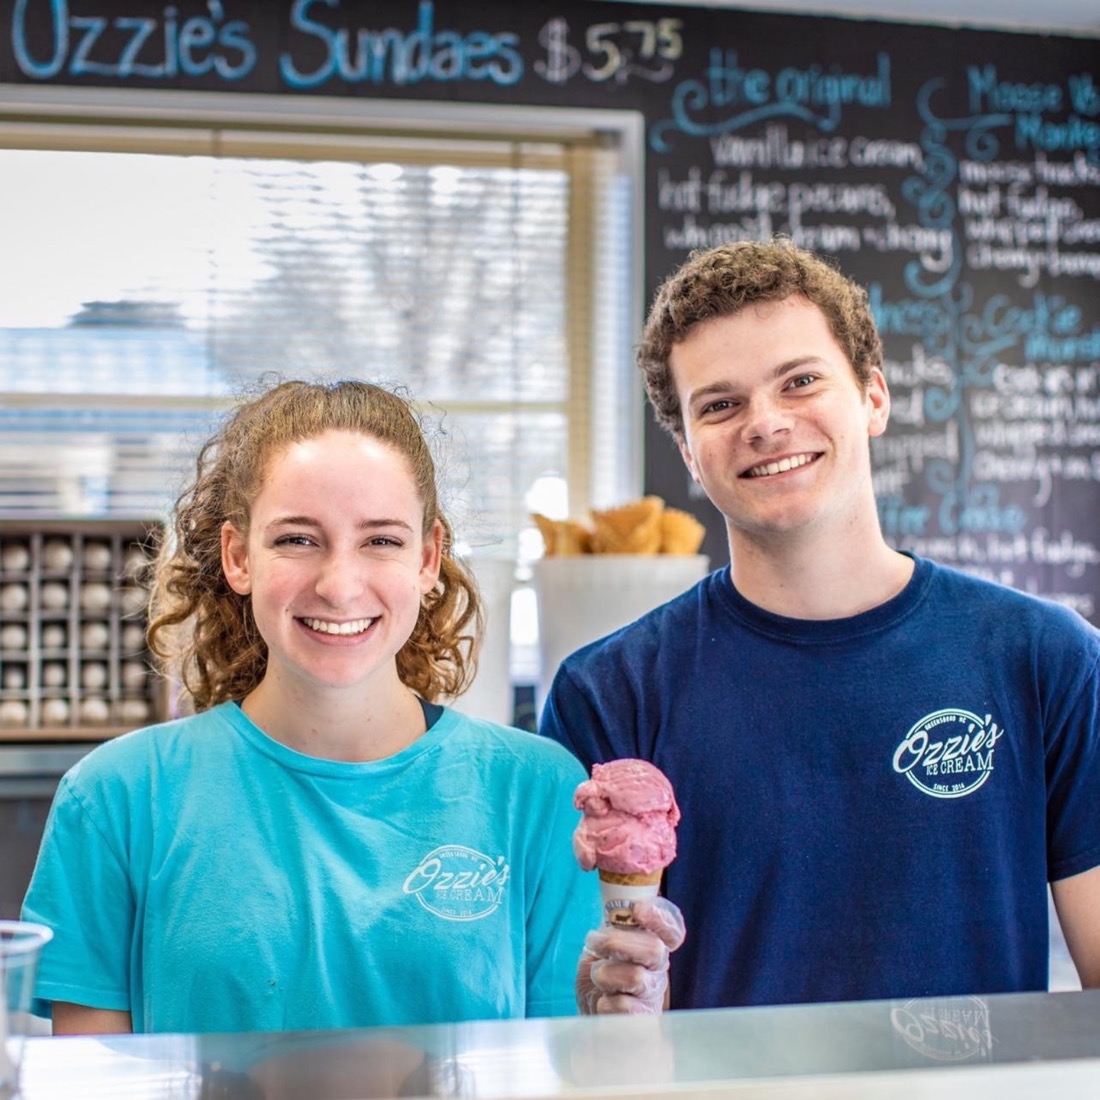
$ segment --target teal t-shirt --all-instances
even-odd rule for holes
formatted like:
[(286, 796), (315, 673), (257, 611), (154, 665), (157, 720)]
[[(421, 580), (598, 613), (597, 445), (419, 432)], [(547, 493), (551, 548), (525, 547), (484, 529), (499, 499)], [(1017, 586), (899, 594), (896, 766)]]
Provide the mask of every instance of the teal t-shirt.
[(122, 736), (94, 750), (63, 778), (52, 807), (23, 914), (55, 931), (38, 968), (37, 998), (132, 1012), (134, 1031), (203, 1032), (377, 1026), (574, 1013), (574, 976), (585, 933), (600, 922), (596, 877), (579, 871), (570, 841), (578, 816), (571, 794), (585, 771), (567, 751), (543, 738), (446, 710), (412, 746), (385, 760), (350, 764), (305, 756), (265, 736), (234, 703), (210, 711)]

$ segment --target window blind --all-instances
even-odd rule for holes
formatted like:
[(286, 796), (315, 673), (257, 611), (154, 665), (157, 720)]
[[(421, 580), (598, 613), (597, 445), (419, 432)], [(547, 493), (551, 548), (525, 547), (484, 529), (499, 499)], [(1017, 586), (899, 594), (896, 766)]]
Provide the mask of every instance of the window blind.
[(432, 424), (447, 506), (461, 543), (474, 553), (536, 557), (528, 515), (539, 486), (558, 480), (573, 514), (622, 499), (637, 487), (636, 386), (629, 360), (633, 283), (630, 194), (615, 143), (589, 132), (554, 141), (523, 135), (373, 133), (342, 128), (188, 127), (95, 121), (1, 126), (0, 285), (0, 513), (9, 516), (89, 515), (132, 518), (162, 515), (192, 466), (194, 451), (231, 404), (263, 375), (361, 377), (405, 387)]

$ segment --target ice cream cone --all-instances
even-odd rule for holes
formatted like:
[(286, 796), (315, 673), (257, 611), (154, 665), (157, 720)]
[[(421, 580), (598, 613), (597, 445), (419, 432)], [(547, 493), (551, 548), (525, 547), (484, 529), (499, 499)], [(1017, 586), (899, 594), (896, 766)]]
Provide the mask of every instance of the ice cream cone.
[(633, 913), (633, 906), (638, 901), (655, 898), (658, 894), (662, 870), (651, 872), (620, 873), (599, 869), (599, 877), (605, 924), (627, 927), (637, 926)]
[(602, 869), (598, 871), (601, 882), (622, 886), (650, 886), (660, 883), (663, 869), (658, 869), (651, 872), (637, 872), (621, 873)]

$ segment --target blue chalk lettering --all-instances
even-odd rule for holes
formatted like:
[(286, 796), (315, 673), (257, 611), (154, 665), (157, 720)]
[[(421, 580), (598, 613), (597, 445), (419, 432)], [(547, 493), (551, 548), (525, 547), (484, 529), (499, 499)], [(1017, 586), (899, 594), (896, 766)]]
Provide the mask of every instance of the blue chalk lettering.
[(424, 0), (418, 5), (416, 28), (410, 32), (391, 27), (383, 29), (331, 27), (311, 17), (314, 4), (322, 4), (336, 12), (340, 0), (295, 0), (290, 15), (292, 29), (306, 35), (314, 52), (321, 47), (320, 57), (312, 68), (304, 68), (291, 51), (280, 54), (279, 69), (284, 82), (293, 87), (316, 87), (336, 78), (349, 83), (410, 85), (428, 81), (488, 80), (500, 85), (514, 84), (522, 77), (524, 66), (517, 35), (505, 32), (496, 34), (479, 30), (463, 35), (451, 29), (436, 29), (434, 2)]
[[(13, 15), (13, 49), (17, 64), (26, 75), (36, 79), (50, 79), (62, 73), (72, 76), (105, 76), (124, 80), (132, 77), (159, 79), (203, 75), (213, 71), (226, 80), (238, 80), (254, 68), (258, 53), (250, 40), (248, 23), (238, 20), (222, 25), (224, 10), (221, 0), (207, 0), (208, 16), (195, 16), (180, 25), (178, 7), (170, 4), (163, 9), (162, 21), (152, 16), (71, 16), (66, 0), (48, 0), (49, 26), (54, 43), (50, 60), (32, 58), (27, 41), (29, 0), (17, 0)], [(43, 21), (35, 19), (36, 29)]]
[[(891, 101), (891, 66), (888, 54), (878, 54), (874, 73), (847, 73), (835, 68), (826, 71), (816, 64), (804, 69), (785, 67), (774, 78), (763, 69), (741, 67), (736, 50), (713, 48), (702, 79), (686, 79), (671, 92), (670, 118), (655, 123), (650, 132), (650, 146), (658, 152), (669, 152), (671, 134), (677, 132), (699, 137), (727, 134), (765, 120), (780, 117), (800, 119), (826, 133), (837, 129), (845, 107), (858, 106), (868, 109), (887, 109)], [(723, 117), (706, 119), (706, 114), (740, 108)]]
[(69, 49), (68, 34), (69, 26), (66, 0), (48, 0), (49, 18), (54, 44), (53, 56), (47, 61), (37, 61), (31, 56), (26, 39), (27, 15), (30, 0), (16, 0), (13, 16), (12, 48), (17, 65), (25, 75), (44, 80), (54, 77), (63, 70)]

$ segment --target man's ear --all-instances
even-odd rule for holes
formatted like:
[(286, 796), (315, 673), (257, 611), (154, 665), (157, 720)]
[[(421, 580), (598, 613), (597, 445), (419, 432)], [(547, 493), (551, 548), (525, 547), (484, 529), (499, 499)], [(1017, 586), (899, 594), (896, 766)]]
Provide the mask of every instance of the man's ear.
[(230, 587), (239, 595), (248, 595), (251, 591), (251, 580), (248, 563), (246, 537), (240, 533), (232, 523), (226, 521), (221, 528), (221, 555), (223, 572)]
[(687, 441), (682, 431), (677, 431), (674, 437), (682, 458), (694, 482), (699, 483), (699, 479), (695, 464)]
[(887, 426), (891, 405), (887, 383), (883, 372), (878, 368), (873, 368), (866, 389), (866, 396), (868, 403), (869, 417), (868, 430), (869, 436), (876, 437), (883, 434)]

